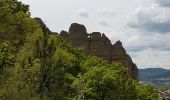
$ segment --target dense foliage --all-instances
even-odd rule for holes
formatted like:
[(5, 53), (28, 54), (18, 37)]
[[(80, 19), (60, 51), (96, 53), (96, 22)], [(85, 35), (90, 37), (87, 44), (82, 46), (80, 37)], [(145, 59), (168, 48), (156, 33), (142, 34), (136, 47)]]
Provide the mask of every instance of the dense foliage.
[(85, 56), (80, 49), (76, 49), (71, 46), (69, 42), (59, 37), (55, 34), (45, 34), (40, 24), (37, 20), (30, 17), (29, 9), (28, 5), (24, 5), (16, 0), (0, 0), (0, 99), (5, 100), (64, 100), (71, 99), (80, 100), (84, 99), (103, 100), (156, 100), (157, 96), (156, 92), (153, 87), (149, 86), (143, 86), (137, 81), (131, 79), (126, 75), (126, 71), (125, 67), (118, 63), (114, 63), (110, 64), (106, 61), (100, 58), (94, 57), (88, 56), (90, 57)]

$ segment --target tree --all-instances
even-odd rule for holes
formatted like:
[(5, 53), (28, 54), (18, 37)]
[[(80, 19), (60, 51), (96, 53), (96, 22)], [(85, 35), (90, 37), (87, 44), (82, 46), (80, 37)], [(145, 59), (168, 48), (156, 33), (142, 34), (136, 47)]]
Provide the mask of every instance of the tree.
[(1, 35), (0, 42), (2, 42), (7, 41), (13, 44), (17, 47), (16, 50), (18, 50), (19, 46), (23, 44), (25, 37), (25, 35), (29, 33), (33, 33), (37, 28), (37, 24), (35, 20), (32, 19), (28, 13), (29, 13), (29, 6), (27, 5), (25, 5), (20, 2), (16, 0), (0, 0), (0, 37)]
[(47, 52), (47, 57), (42, 61), (46, 62), (43, 68), (41, 69), (43, 69), (42, 73), (44, 74), (43, 77), (44, 77), (42, 82), (44, 90), (42, 91), (46, 91), (46, 93), (50, 99), (63, 99), (67, 97), (72, 97), (74, 93), (74, 90), (71, 85), (74, 80), (74, 79), (78, 74), (81, 69), (80, 66), (80, 62), (85, 58), (83, 54), (82, 54), (80, 50), (73, 49), (69, 43), (58, 36), (51, 34), (47, 40), (47, 44), (46, 48), (48, 49), (44, 50)]
[(0, 46), (0, 68), (3, 69), (6, 67), (14, 66), (13, 65), (13, 58), (12, 51), (12, 47), (9, 42), (3, 42), (5, 43), (1, 43)]
[(29, 5), (26, 5), (21, 2), (20, 2), (16, 0), (0, 0), (1, 4), (0, 2), (1, 5), (6, 5), (7, 4), (12, 11), (12, 13), (14, 13), (21, 12), (21, 11), (27, 14), (29, 14)]
[(13, 64), (11, 60), (11, 49), (10, 51), (11, 48), (9, 44), (10, 43), (0, 43), (0, 81), (1, 79), (0, 84), (0, 99), (1, 99), (7, 94), (5, 86), (6, 86), (7, 79), (10, 77), (8, 77), (9, 75), (9, 69), (8, 71), (10, 65), (11, 66)]
[[(108, 64), (108, 63), (100, 58), (94, 57), (89, 57), (81, 64), (85, 71), (86, 72), (81, 73), (75, 80), (73, 84), (74, 87), (77, 88), (77, 94), (79, 94), (75, 97), (79, 97), (83, 99), (87, 99), (104, 100), (140, 100), (157, 99), (156, 93), (152, 91), (154, 90), (153, 89), (144, 87), (137, 82), (127, 77), (125, 77), (126, 70), (121, 64), (117, 63)], [(143, 92), (144, 94), (141, 94), (139, 89), (144, 89), (144, 91), (148, 91), (149, 94), (147, 96), (145, 93), (147, 92)]]

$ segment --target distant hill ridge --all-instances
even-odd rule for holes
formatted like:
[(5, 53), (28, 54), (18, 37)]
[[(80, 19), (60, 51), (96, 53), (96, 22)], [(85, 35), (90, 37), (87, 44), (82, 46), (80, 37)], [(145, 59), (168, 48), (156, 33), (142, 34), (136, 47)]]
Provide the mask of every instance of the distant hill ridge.
[(157, 68), (149, 68), (145, 69), (139, 69), (139, 80), (144, 81), (154, 80), (159, 79), (164, 79), (169, 78), (170, 80), (170, 70), (169, 69)]

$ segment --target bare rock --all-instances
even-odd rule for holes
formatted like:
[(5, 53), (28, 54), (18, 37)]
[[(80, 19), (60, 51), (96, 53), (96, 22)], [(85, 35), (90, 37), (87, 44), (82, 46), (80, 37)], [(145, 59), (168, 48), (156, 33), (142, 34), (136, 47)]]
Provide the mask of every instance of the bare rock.
[(74, 47), (83, 48), (85, 53), (88, 55), (97, 56), (105, 59), (111, 63), (112, 62), (116, 61), (121, 62), (124, 66), (128, 68), (128, 75), (133, 79), (137, 79), (138, 75), (138, 71), (137, 67), (133, 62), (131, 58), (126, 52), (126, 51), (123, 46), (121, 42), (122, 41), (118, 41), (113, 45), (112, 46), (111, 42), (105, 34), (101, 34), (100, 32), (94, 32), (90, 34), (87, 33), (85, 26), (80, 24), (74, 23), (70, 25), (69, 33), (62, 31), (59, 36), (61, 36), (67, 39), (72, 43)]
[(69, 29), (68, 39), (72, 44), (74, 47), (79, 47), (83, 49), (86, 54), (89, 50), (88, 49), (89, 42), (88, 35), (88, 33), (86, 31), (86, 30), (85, 26), (80, 24), (75, 23), (71, 24), (71, 25)]
[(72, 24), (71, 25), (69, 29), (69, 33), (72, 34), (80, 34), (87, 33), (85, 26), (80, 24), (74, 23)]
[(120, 62), (125, 66), (128, 68), (128, 73), (130, 77), (131, 75), (131, 78), (136, 79), (137, 79), (138, 75), (138, 71), (137, 67), (133, 62), (131, 58), (126, 52), (122, 45), (121, 41), (117, 41), (112, 47), (112, 61), (116, 61)]
[(68, 35), (69, 33), (65, 31), (61, 31), (59, 35), (60, 36), (66, 38), (64, 39), (68, 39)]
[(35, 17), (37, 18), (33, 18), (40, 24), (41, 29), (42, 27), (43, 33), (45, 33), (47, 35), (51, 34), (52, 33), (42, 20), (41, 18)]

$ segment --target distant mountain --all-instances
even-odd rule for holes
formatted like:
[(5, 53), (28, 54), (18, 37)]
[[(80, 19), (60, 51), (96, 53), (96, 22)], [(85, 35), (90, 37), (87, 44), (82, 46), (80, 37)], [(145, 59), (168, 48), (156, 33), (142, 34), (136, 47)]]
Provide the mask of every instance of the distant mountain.
[(149, 68), (145, 69), (139, 69), (139, 80), (145, 82), (152, 82), (156, 80), (168, 80), (169, 82), (170, 78), (170, 70), (165, 69), (161, 68)]

